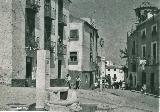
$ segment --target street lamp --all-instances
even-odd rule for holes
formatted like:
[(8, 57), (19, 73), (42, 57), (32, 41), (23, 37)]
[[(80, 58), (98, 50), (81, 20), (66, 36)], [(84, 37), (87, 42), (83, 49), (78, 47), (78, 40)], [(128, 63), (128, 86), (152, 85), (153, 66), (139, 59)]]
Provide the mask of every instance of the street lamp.
[(100, 40), (101, 53), (101, 66), (100, 79), (100, 91), (102, 92), (103, 85), (102, 84), (102, 70), (103, 72), (102, 67), (102, 49), (104, 46), (104, 39), (102, 37)]

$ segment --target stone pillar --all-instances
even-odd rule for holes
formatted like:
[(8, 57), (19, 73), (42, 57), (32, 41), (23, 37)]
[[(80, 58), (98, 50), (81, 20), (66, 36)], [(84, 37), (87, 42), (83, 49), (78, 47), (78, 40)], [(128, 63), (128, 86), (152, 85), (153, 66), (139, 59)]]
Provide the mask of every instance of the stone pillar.
[(44, 109), (45, 102), (46, 98), (46, 89), (50, 87), (50, 52), (46, 50), (37, 50), (37, 66), (36, 81), (36, 109)]

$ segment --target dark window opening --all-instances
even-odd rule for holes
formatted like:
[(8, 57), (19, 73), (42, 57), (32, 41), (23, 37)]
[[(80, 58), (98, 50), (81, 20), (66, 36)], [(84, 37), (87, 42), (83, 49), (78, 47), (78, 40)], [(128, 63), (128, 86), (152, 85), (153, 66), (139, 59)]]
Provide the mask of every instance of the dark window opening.
[(146, 34), (145, 30), (143, 31), (142, 32), (142, 39), (145, 38), (146, 38)]
[(132, 55), (135, 55), (136, 45), (135, 46), (135, 41), (133, 41), (133, 46), (132, 51)]
[(73, 61), (77, 61), (77, 52), (70, 52), (70, 61), (75, 62)]
[(144, 45), (142, 48), (142, 58), (145, 58), (146, 56), (146, 47)]
[(70, 39), (78, 39), (79, 38), (79, 34), (78, 30), (70, 30)]
[(155, 42), (153, 45), (153, 62), (156, 63), (156, 57), (157, 59), (156, 55), (157, 57), (157, 51), (156, 50), (157, 46)]
[(77, 65), (78, 63), (77, 52), (70, 52), (69, 65)]
[(146, 73), (144, 72), (142, 72), (142, 85), (145, 84), (146, 84)]
[(157, 32), (157, 26), (155, 26), (157, 25), (153, 26), (152, 31), (152, 35), (155, 35)]

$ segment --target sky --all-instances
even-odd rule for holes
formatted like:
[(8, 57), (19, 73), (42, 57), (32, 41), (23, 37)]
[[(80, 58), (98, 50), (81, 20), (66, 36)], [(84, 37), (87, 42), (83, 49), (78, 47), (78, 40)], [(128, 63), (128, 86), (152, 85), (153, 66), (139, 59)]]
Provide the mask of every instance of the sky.
[(70, 11), (72, 15), (80, 18), (85, 17), (90, 17), (94, 19), (95, 19), (97, 30), (98, 28), (100, 38), (104, 38), (105, 44), (104, 43), (103, 55), (107, 58), (105, 59), (110, 60), (118, 64), (125, 64), (125, 60), (120, 58), (120, 54), (119, 50), (122, 49), (124, 49), (126, 46), (127, 36), (127, 32), (130, 31), (135, 24), (137, 20), (134, 12), (134, 9), (140, 6), (142, 2), (147, 1), (148, 1), (154, 6), (158, 6), (156, 7), (160, 8), (160, 0), (72, 0), (72, 5), (71, 3)]

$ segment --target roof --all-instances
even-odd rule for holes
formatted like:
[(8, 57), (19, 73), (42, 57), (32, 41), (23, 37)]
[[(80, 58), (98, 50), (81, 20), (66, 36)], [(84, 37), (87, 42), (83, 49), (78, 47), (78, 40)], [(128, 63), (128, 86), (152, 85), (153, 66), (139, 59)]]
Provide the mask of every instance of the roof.
[(139, 26), (147, 22), (156, 17), (160, 16), (160, 9), (159, 11), (155, 16), (154, 14), (151, 18), (147, 19), (144, 21), (138, 24), (138, 26)]
[(111, 66), (107, 66), (104, 68), (109, 69), (122, 69), (122, 67), (117, 65), (109, 65)]
[(86, 24), (91, 28), (97, 31), (99, 30), (97, 29), (86, 21), (80, 18), (75, 17), (72, 15), (70, 15), (70, 23), (76, 22), (80, 22)]

